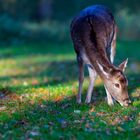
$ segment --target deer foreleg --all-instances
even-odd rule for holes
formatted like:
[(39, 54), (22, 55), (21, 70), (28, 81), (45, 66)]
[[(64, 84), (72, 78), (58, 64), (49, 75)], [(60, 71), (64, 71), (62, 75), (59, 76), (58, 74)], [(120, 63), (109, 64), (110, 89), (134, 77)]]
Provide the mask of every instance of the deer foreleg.
[(114, 105), (114, 103), (113, 99), (111, 95), (108, 91), (106, 87), (105, 88), (107, 96), (107, 101), (108, 105), (111, 105), (109, 106)]

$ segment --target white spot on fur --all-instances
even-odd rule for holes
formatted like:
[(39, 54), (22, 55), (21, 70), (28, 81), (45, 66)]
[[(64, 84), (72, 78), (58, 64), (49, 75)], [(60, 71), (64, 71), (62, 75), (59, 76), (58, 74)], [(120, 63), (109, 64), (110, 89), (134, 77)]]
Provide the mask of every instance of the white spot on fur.
[(104, 70), (101, 64), (98, 63), (98, 61), (96, 61), (98, 65), (100, 70), (103, 74), (104, 75), (108, 78), (108, 73), (104, 71)]
[(91, 64), (90, 61), (87, 56), (83, 51), (82, 54), (82, 58), (85, 64)]
[(114, 53), (113, 48), (112, 46), (110, 52), (111, 50), (110, 54), (110, 58), (112, 64), (114, 61)]

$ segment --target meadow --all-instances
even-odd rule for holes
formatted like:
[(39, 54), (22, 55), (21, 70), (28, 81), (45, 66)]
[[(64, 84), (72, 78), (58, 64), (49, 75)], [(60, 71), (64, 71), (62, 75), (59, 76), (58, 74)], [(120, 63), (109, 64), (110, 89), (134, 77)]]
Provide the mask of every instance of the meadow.
[(63, 139), (70, 139), (74, 140), (77, 139), (82, 140), (87, 139), (91, 140), (95, 139), (102, 140), (106, 139), (110, 140), (135, 139), (133, 140), (140, 139), (140, 42), (136, 41), (126, 42), (118, 41), (117, 47), (117, 51), (115, 59), (115, 64), (117, 65), (127, 58), (130, 59), (125, 73), (128, 77), (129, 83), (128, 89), (130, 97), (133, 102), (128, 108), (122, 107), (117, 103), (113, 107), (108, 106), (105, 100), (106, 95), (101, 78), (97, 78), (91, 104), (89, 105), (84, 104), (85, 97), (88, 85), (88, 74), (85, 69), (86, 76), (82, 99), (83, 103), (79, 106), (76, 102), (76, 97), (78, 85), (78, 72), (75, 54), (71, 43), (29, 43), (22, 45), (10, 45), (0, 47), (0, 140), (22, 140), (26, 139), (30, 140)]

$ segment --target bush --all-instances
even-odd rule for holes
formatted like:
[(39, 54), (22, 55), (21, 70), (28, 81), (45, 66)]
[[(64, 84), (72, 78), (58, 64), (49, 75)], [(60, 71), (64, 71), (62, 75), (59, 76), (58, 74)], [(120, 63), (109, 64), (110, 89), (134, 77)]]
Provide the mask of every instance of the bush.
[(140, 12), (138, 13), (134, 13), (136, 14), (129, 13), (128, 9), (122, 9), (124, 10), (120, 10), (116, 15), (116, 20), (118, 23), (119, 31), (119, 35), (118, 37), (124, 40), (140, 40), (140, 22), (139, 18)]
[(59, 41), (63, 41), (68, 40), (69, 36), (69, 25), (68, 23), (51, 21), (52, 22), (46, 21), (42, 23), (36, 23), (32, 22), (22, 21), (15, 20), (10, 17), (6, 15), (2, 15), (4, 16), (0, 16), (0, 39), (2, 43), (4, 42), (8, 43), (12, 43), (12, 44), (24, 42), (29, 41), (53, 41), (51, 40)]

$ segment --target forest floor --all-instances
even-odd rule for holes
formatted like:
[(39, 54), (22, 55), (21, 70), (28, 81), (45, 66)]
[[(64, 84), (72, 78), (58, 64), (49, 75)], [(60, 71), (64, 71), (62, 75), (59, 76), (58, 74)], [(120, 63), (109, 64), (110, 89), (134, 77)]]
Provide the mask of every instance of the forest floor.
[(37, 140), (54, 139), (77, 139), (82, 140), (87, 139), (91, 140), (96, 139), (101, 140), (108, 139), (112, 140), (133, 139), (140, 139), (140, 42), (118, 42), (117, 48), (117, 52), (115, 60), (115, 65), (121, 63), (124, 59), (129, 58), (128, 66), (126, 72), (129, 82), (128, 90), (130, 97), (133, 102), (132, 105), (126, 108), (121, 106), (117, 103), (112, 107), (108, 106), (105, 100), (106, 96), (102, 81), (98, 78), (95, 85), (95, 89), (93, 94), (92, 103), (89, 105), (84, 104), (85, 97), (88, 85), (88, 76), (87, 71), (85, 71), (86, 75), (82, 99), (83, 103), (79, 106), (76, 102), (76, 97), (78, 85), (78, 73), (76, 59), (71, 43), (43, 43), (22, 45), (2, 46), (0, 48), (0, 140), (16, 140), (33, 139)]

